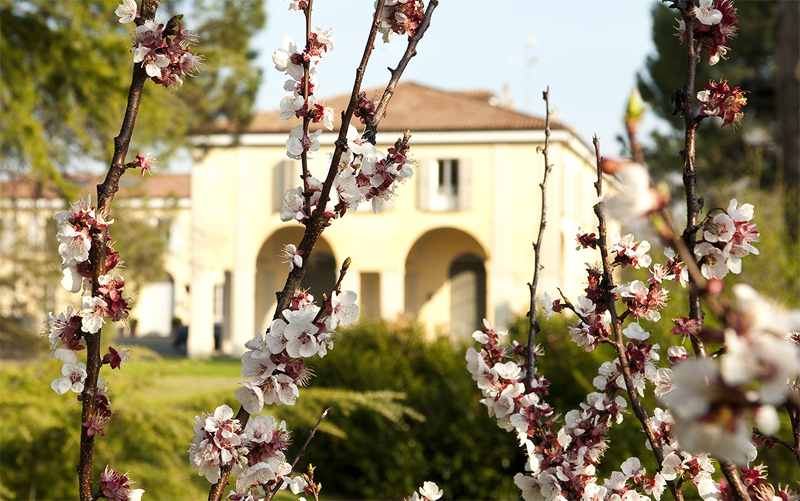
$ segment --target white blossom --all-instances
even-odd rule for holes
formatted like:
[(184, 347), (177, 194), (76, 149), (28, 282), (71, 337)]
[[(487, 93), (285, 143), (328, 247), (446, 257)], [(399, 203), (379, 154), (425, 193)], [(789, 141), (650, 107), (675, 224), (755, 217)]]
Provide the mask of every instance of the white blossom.
[(87, 376), (86, 367), (84, 363), (75, 363), (65, 362), (62, 368), (62, 377), (58, 378), (51, 383), (51, 387), (57, 394), (63, 394), (70, 390), (79, 394), (84, 390), (84, 382)]
[(123, 0), (123, 3), (116, 8), (115, 14), (120, 17), (119, 22), (125, 24), (132, 22), (135, 20), (138, 9), (137, 5), (135, 0)]
[(347, 325), (355, 321), (359, 314), (359, 307), (355, 303), (357, 296), (355, 292), (351, 291), (344, 291), (340, 292), (334, 291), (331, 296), (331, 306), (332, 310), (330, 315), (327, 320), (327, 326), (329, 330), (336, 329), (340, 323), (343, 325)]
[(107, 310), (107, 303), (100, 297), (86, 295), (82, 299), (82, 312), (84, 315), (82, 321), (82, 329), (91, 334), (97, 333), (105, 322), (105, 314)]

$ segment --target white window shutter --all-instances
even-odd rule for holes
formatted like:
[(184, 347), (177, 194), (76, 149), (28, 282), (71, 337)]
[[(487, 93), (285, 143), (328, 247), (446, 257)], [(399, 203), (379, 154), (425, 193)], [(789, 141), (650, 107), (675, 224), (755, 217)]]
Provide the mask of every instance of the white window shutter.
[(458, 160), (459, 164), (458, 171), (458, 210), (467, 210), (471, 208), (472, 200), (472, 192), (473, 188), (472, 177), (472, 160), (469, 158), (462, 158)]
[(418, 164), (417, 172), (415, 173), (417, 178), (417, 208), (422, 211), (431, 211), (431, 200), (432, 192), (431, 188), (433, 176), (433, 166), (438, 165), (434, 159), (421, 159)]

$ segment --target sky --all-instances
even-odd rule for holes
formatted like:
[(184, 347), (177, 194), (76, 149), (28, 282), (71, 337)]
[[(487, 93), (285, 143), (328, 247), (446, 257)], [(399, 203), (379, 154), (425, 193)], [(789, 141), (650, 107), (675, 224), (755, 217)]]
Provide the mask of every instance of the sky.
[[(618, 155), (620, 148), (615, 137), (624, 133), (622, 117), (638, 71), (643, 71), (646, 56), (654, 52), (651, 36), (651, 9), (658, 1), (622, 0), (601, 3), (596, 0), (573, 0), (569, 2), (546, 0), (440, 0), (429, 29), (418, 46), (418, 52), (401, 79), (444, 90), (492, 90), (499, 97), (506, 88), (516, 110), (544, 117), (543, 91), (549, 86), (551, 107), (557, 120), (573, 128), (580, 138), (589, 145), (594, 134), (599, 135), (603, 154)], [(317, 94), (322, 99), (350, 92), (372, 19), (373, 0), (316, 0), (313, 5), (312, 25), (333, 30), (335, 48), (318, 65), (320, 84)], [(304, 17), (302, 13), (288, 10), (289, 0), (266, 0), (267, 26), (252, 42), (259, 53), (258, 63), (264, 76), (255, 107), (260, 111), (275, 110), (286, 93), (282, 88), (286, 77), (274, 68), (271, 57), (287, 34), (297, 42), (304, 38)], [(405, 49), (406, 37), (395, 36), (390, 45), (378, 40), (362, 88), (384, 86), (390, 76), (387, 67), (394, 67)], [(644, 125), (645, 131), (659, 125), (652, 116)]]

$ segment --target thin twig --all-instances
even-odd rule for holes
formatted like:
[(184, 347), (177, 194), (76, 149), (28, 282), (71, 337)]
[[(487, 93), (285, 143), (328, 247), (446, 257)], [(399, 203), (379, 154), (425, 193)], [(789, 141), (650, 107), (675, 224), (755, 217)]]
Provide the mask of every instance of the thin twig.
[(534, 268), (532, 282), (528, 283), (530, 294), (529, 325), (529, 333), (527, 345), (526, 388), (532, 390), (535, 377), (535, 340), (540, 328), (536, 318), (536, 295), (539, 277), (541, 248), (545, 228), (547, 223), (546, 218), (547, 211), (546, 196), (546, 188), (549, 174), (552, 169), (549, 159), (550, 120), (552, 114), (549, 103), (549, 85), (543, 95), (546, 109), (545, 126), (545, 140), (542, 152), (544, 159), (544, 168), (543, 179), (539, 186), (541, 190), (541, 210), (539, 230), (537, 238), (533, 244), (534, 258)]
[[(348, 270), (351, 263), (350, 257), (345, 259), (339, 273), (339, 277), (333, 289), (333, 292), (341, 292), (341, 284)], [(325, 308), (320, 308), (319, 311), (313, 321), (315, 323), (320, 320), (322, 316), (325, 312)]]
[(792, 392), (790, 396), (796, 397), (794, 405), (790, 405), (787, 401), (785, 408), (789, 416), (793, 435), (794, 444), (792, 450), (796, 458), (799, 466), (800, 464), (800, 406), (798, 406), (796, 401), (798, 396), (797, 392)]
[[(303, 194), (305, 202), (305, 206), (310, 210), (311, 202), (311, 193), (309, 189), (308, 180), (309, 174), (307, 153), (304, 148), (301, 154), (302, 175), (303, 187)], [(306, 22), (306, 50), (310, 52), (311, 46), (311, 16), (313, 0), (308, 0), (303, 10)], [(303, 64), (304, 73), (303, 84), (303, 95), (306, 108), (308, 111), (310, 61), (304, 59)], [(303, 118), (303, 137), (307, 136), (309, 131), (310, 119), (307, 112)]]
[[(318, 421), (309, 434), (305, 442), (292, 463), (292, 467), (293, 469), (304, 454), (306, 449), (316, 432), (321, 423), (328, 413), (333, 408), (327, 408), (322, 414)], [(270, 501), (280, 488), (284, 481), (283, 479), (268, 491), (265, 501)]]
[(368, 140), (374, 144), (378, 126), (385, 113), (399, 80), (411, 59), (417, 54), (416, 47), (429, 27), (431, 18), (434, 11), (438, 5), (439, 0), (430, 0), (425, 13), (425, 17), (415, 32), (414, 36), (409, 38), (408, 44), (404, 54), (398, 63), (395, 69), (388, 68), (391, 74), (390, 80), (381, 98), (376, 107), (376, 111), (373, 119), (367, 121), (364, 136)]
[(753, 432), (760, 440), (772, 442), (780, 445), (786, 448), (794, 454), (797, 458), (798, 462), (800, 462), (800, 456), (794, 446), (794, 445), (773, 435), (764, 433), (756, 427), (754, 427)]

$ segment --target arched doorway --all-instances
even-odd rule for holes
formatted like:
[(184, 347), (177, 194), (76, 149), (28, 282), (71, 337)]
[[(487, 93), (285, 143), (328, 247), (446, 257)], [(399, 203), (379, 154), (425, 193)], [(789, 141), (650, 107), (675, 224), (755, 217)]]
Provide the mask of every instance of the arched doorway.
[[(256, 269), (255, 320), (256, 330), (264, 333), (271, 323), (277, 303), (276, 293), (283, 289), (288, 272), (288, 266), (280, 256), (285, 245), (290, 243), (298, 245), (303, 236), (303, 227), (295, 226), (280, 229), (267, 238), (259, 252)], [(336, 281), (337, 263), (330, 244), (321, 236), (310, 258), (304, 261), (306, 272), (301, 286), (310, 292), (320, 305), (323, 293), (330, 295)]]
[(466, 232), (452, 228), (441, 228), (425, 232), (413, 245), (406, 258), (405, 293), (406, 312), (415, 316), (424, 324), (429, 334), (442, 333), (455, 337), (467, 336), (479, 327), (486, 310), (486, 275), (484, 265), (487, 256), (480, 243)]

